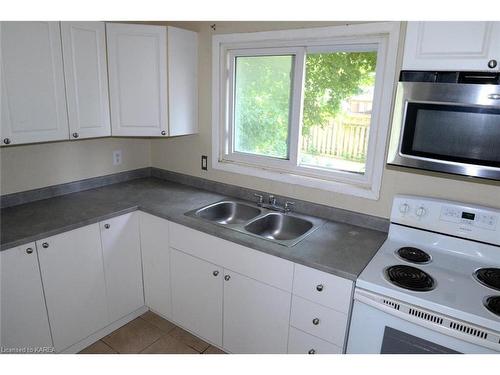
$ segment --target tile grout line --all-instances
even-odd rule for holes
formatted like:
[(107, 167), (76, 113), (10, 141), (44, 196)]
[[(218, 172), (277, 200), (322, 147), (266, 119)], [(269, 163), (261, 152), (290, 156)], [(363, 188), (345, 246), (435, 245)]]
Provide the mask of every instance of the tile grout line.
[(119, 352), (114, 348), (101, 339), (98, 341), (101, 341), (104, 345), (108, 347), (116, 353), (111, 353), (114, 354), (119, 354)]

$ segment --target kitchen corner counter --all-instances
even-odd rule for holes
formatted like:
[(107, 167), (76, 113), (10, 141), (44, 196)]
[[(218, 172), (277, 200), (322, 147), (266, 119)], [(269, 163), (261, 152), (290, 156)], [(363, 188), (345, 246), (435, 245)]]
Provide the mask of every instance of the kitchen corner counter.
[(174, 182), (151, 178), (142, 178), (66, 195), (1, 209), (1, 250), (21, 245), (139, 209), (143, 211), (191, 228), (273, 255), (348, 279), (355, 280), (382, 244), (387, 237), (387, 233), (339, 222), (329, 221), (293, 247), (287, 247), (219, 226), (204, 220), (183, 215), (189, 211), (215, 202), (228, 197)]

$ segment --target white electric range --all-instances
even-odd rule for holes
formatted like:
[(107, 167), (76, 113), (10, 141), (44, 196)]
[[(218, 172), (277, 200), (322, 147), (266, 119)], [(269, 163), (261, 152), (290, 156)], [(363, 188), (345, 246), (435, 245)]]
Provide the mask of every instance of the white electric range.
[(500, 210), (414, 196), (398, 196), (394, 199), (388, 238), (357, 280), (347, 348), (348, 353), (500, 353)]

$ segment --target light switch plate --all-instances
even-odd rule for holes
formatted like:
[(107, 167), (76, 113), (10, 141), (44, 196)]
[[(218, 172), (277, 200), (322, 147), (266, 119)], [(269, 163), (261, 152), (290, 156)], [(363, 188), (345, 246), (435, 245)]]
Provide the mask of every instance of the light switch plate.
[(207, 170), (207, 157), (206, 155), (202, 155), (201, 158), (201, 169), (203, 170)]

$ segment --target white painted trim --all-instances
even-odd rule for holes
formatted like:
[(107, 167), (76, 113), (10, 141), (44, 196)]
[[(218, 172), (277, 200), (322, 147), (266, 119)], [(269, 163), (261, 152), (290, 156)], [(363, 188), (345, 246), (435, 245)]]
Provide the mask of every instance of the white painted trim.
[[(225, 171), (310, 187), (378, 200), (385, 160), (385, 151), (389, 126), (399, 40), (400, 22), (384, 22), (308, 29), (213, 35), (212, 43), (212, 168)], [(304, 46), (313, 49), (334, 44), (358, 44), (363, 45), (378, 43), (376, 80), (382, 84), (376, 84), (372, 117), (372, 122), (377, 124), (376, 129), (370, 133), (366, 170), (365, 176), (359, 178), (353, 173), (333, 172), (328, 174), (343, 176), (336, 181), (321, 178), (321, 173), (317, 173), (313, 176), (299, 175), (299, 169), (284, 171), (275, 162), (268, 165), (274, 165), (275, 169), (252, 165), (254, 160), (245, 156), (244, 160), (236, 158), (234, 161), (222, 160), (221, 145), (228, 141), (224, 136), (223, 126), (226, 126), (227, 112), (226, 100), (219, 100), (226, 97), (230, 82), (221, 82), (222, 77), (229, 77), (226, 70), (227, 63), (221, 64), (227, 57), (227, 49), (236, 49), (262, 47), (279, 47)]]

